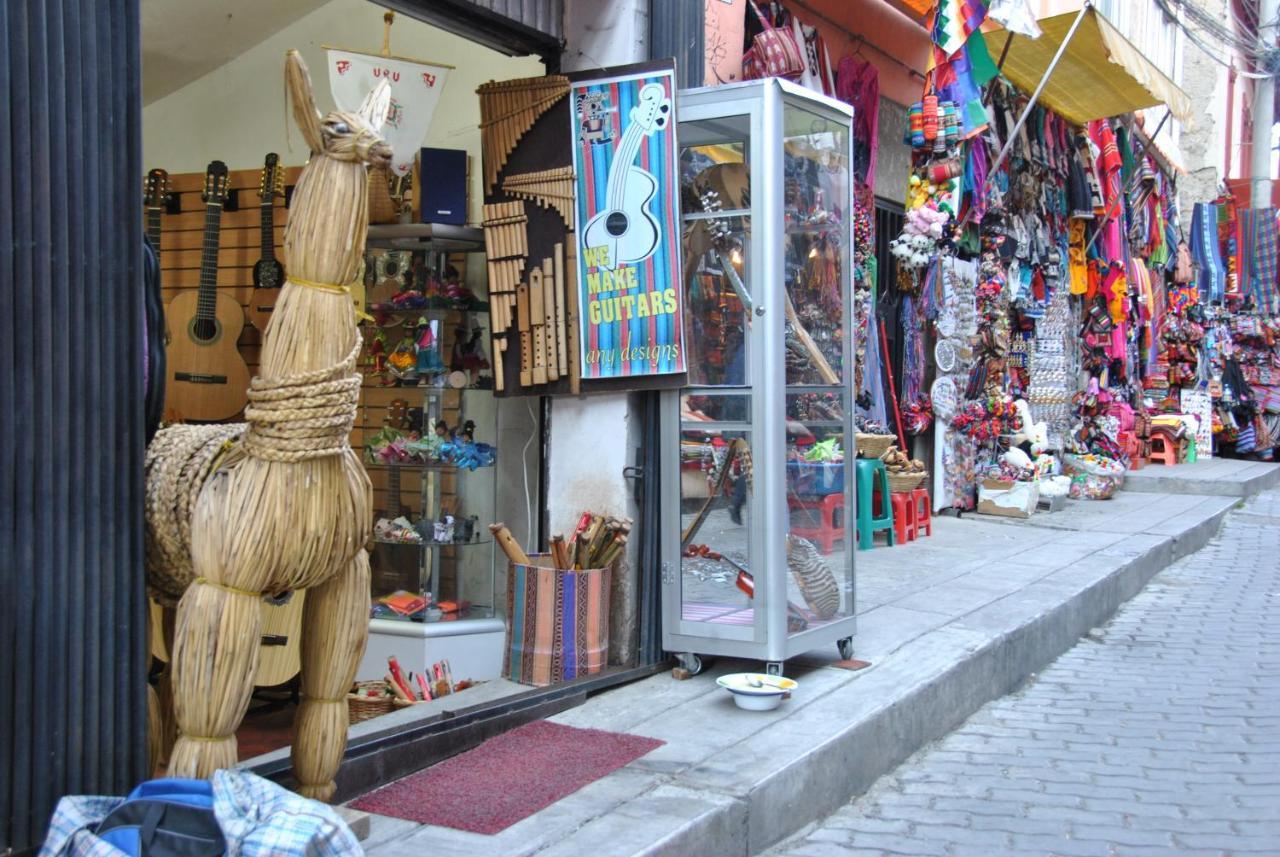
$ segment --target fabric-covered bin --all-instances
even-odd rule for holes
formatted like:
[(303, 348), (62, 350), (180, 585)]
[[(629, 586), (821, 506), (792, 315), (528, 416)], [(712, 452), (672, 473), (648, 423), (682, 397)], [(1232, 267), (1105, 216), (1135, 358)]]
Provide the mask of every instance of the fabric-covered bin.
[(608, 568), (576, 571), (551, 568), (549, 554), (530, 557), (538, 565), (509, 564), (506, 607), (507, 622), (503, 677), (522, 684), (542, 686), (600, 672), (607, 663), (611, 574)]

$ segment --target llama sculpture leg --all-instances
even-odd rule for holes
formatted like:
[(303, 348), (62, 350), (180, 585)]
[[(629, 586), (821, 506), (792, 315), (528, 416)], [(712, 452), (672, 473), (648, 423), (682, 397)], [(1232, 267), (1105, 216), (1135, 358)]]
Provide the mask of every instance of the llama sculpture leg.
[(257, 669), (260, 646), (261, 623), (260, 596), (256, 593), (234, 590), (200, 578), (191, 585), (179, 604), (177, 633), (172, 662), (175, 712), (180, 733), (171, 754), (168, 771), (170, 776), (208, 778), (215, 770), (234, 767), (238, 760), (235, 733), (248, 706)]
[(325, 802), (331, 799), (336, 788), (334, 780), (346, 746), (348, 719), (347, 695), (365, 648), (368, 635), (370, 570), (367, 552), (361, 549), (346, 569), (318, 586), (309, 589), (303, 612), (302, 667), (302, 701), (295, 720), (292, 760), (300, 794)]

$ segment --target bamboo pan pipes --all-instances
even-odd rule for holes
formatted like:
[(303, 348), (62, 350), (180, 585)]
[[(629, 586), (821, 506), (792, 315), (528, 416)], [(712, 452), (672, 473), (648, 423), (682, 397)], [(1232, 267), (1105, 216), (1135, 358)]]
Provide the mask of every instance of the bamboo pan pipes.
[[(296, 51), (286, 57), (286, 84), (296, 122), (313, 155), (298, 180), (284, 243), (287, 278), (264, 336), (260, 373), (252, 382), (243, 430), (226, 437), (226, 427), (179, 427), (188, 434), (205, 429), (223, 429), (214, 458), (195, 468), (202, 473), (187, 518), (179, 514), (176, 526), (189, 530), (190, 568), (156, 568), (152, 586), (179, 598), (173, 654), (173, 694), (179, 733), (169, 761), (169, 776), (205, 777), (237, 763), (235, 732), (247, 708), (259, 657), (261, 597), (307, 588), (302, 626), (302, 693), (292, 750), (295, 776), (305, 797), (328, 800), (335, 790), (334, 777), (346, 743), (348, 716), (345, 698), (368, 636), (369, 568), (364, 546), (369, 536), (372, 508), (370, 479), (347, 441), (356, 415), (360, 378), (354, 366), (361, 342), (349, 287), (356, 280), (365, 245), (368, 217), (368, 167), (389, 164), (391, 151), (379, 134), (390, 104), (389, 86), (380, 82), (356, 113), (334, 112), (323, 117), (316, 108), (307, 68)], [(184, 470), (185, 465), (164, 460), (188, 447), (207, 456), (209, 444), (191, 441), (149, 460), (148, 474)], [(173, 509), (167, 517), (148, 518), (148, 542), (172, 541)]]
[[(574, 571), (610, 567), (622, 556), (634, 523), (632, 519), (600, 515), (587, 511), (582, 514), (574, 531), (570, 536), (554, 535), (549, 540), (550, 559), (555, 568)], [(513, 563), (523, 565), (535, 565), (504, 524), (499, 522), (489, 526), (499, 546)]]

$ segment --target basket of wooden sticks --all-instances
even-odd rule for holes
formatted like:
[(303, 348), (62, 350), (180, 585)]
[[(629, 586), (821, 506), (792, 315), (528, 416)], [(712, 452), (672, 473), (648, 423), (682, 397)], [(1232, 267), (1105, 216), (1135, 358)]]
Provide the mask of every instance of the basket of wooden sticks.
[(349, 719), (351, 725), (389, 713), (393, 707), (394, 697), (383, 680), (358, 682), (347, 696)]
[(524, 684), (543, 686), (596, 673), (607, 665), (608, 651), (611, 570), (624, 550), (633, 523), (629, 520), (584, 513), (575, 532), (569, 537), (553, 536), (548, 553), (526, 554), (503, 524), (494, 524), (489, 528), (510, 560), (507, 584), (507, 634), (503, 671), (504, 678)]

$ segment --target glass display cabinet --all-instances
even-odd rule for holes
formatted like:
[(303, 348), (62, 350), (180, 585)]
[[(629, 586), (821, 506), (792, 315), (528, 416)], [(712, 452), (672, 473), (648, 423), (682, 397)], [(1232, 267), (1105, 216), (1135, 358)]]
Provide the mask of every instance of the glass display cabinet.
[(689, 387), (663, 393), (663, 643), (692, 673), (701, 670), (700, 654), (761, 659), (777, 675), (788, 658), (832, 643), (850, 658), (855, 625), (853, 469), (856, 454), (849, 391), (854, 370), (848, 328), (851, 318), (851, 107), (787, 82), (771, 79), (680, 92), (678, 115), (683, 223), (683, 271), (689, 348)]

